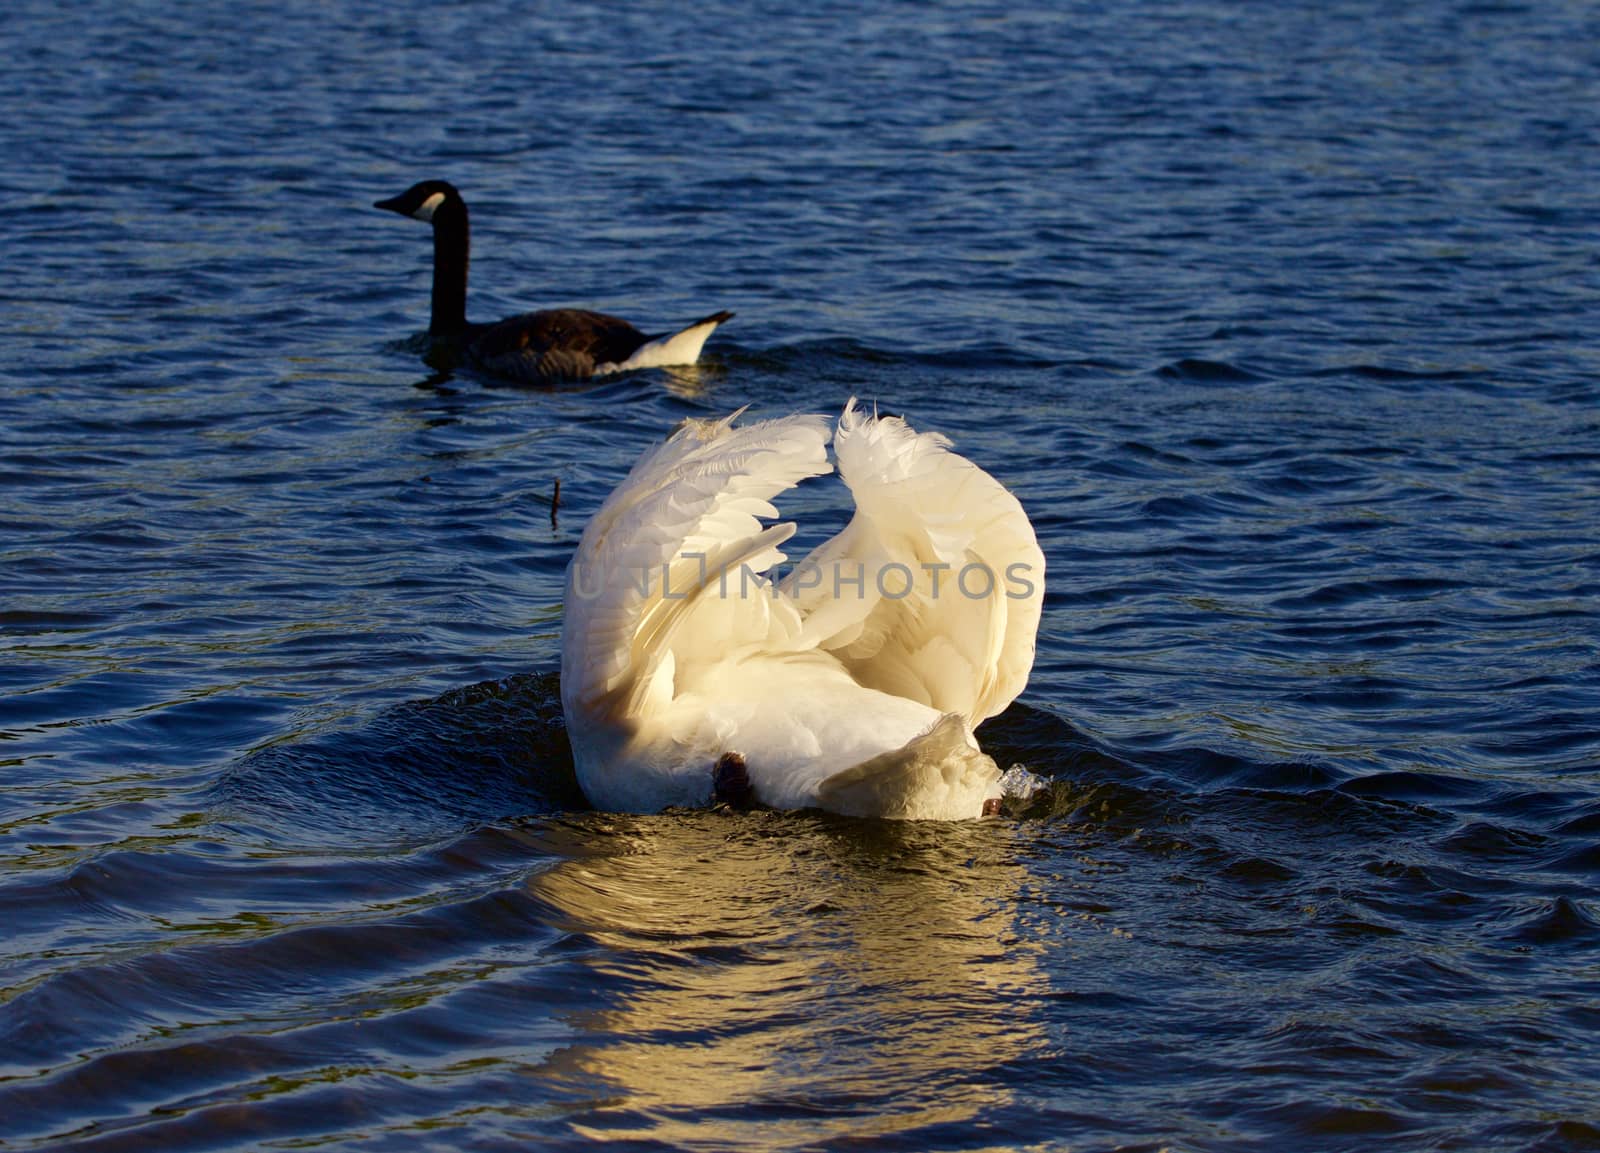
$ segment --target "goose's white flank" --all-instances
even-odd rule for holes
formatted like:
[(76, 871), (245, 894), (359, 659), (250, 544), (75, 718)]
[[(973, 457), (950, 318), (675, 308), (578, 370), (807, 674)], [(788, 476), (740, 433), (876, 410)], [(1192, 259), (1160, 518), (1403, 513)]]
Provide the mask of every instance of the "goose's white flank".
[[(914, 819), (964, 819), (983, 815), (1000, 795), (998, 769), (972, 736), (977, 723), (1003, 710), (1023, 689), (1031, 669), (1044, 590), (1044, 559), (1021, 503), (990, 475), (952, 450), (942, 435), (916, 432), (898, 417), (867, 416), (850, 401), (833, 430), (824, 416), (802, 415), (736, 426), (737, 413), (723, 420), (689, 421), (641, 459), (587, 525), (568, 571), (561, 680), (563, 704), (580, 784), (592, 804), (604, 810), (644, 812), (723, 799), (788, 809), (816, 807), (851, 816)], [(855, 499), (855, 515), (844, 529), (786, 572), (780, 547), (797, 531), (794, 523), (776, 523), (772, 498), (808, 478), (828, 473), (830, 432), (840, 474)]]

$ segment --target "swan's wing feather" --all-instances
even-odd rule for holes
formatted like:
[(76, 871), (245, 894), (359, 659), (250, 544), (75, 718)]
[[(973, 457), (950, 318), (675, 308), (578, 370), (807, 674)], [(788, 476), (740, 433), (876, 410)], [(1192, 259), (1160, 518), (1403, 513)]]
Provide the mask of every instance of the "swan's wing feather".
[(950, 449), (948, 440), (936, 434), (918, 434), (899, 418), (865, 416), (850, 402), (840, 419), (833, 443), (840, 473), (856, 498), (856, 514), (844, 530), (817, 549), (790, 574), (786, 588), (802, 614), (806, 641), (835, 654), (862, 684), (959, 715), (972, 725), (1003, 710), (1021, 691), (1031, 670), (1043, 596), (1044, 560), (1032, 528), (1018, 500), (990, 475)]
[(770, 499), (803, 479), (830, 471), (826, 450), (830, 430), (824, 417), (803, 415), (733, 427), (738, 412), (722, 421), (688, 421), (665, 442), (644, 455), (587, 525), (568, 571), (562, 659), (562, 696), (585, 712), (607, 699), (624, 712), (640, 706), (642, 696), (670, 692), (671, 679), (698, 661), (716, 659), (738, 645), (762, 642), (773, 632), (797, 633), (800, 619), (791, 606), (769, 596), (718, 595), (721, 574), (761, 573), (783, 558), (778, 548), (794, 532), (793, 524), (761, 525), (777, 514)]

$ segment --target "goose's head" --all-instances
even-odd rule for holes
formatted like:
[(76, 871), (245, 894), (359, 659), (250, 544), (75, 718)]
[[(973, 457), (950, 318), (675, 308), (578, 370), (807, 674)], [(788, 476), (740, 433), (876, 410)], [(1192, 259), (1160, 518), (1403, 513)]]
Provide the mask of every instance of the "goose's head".
[(422, 221), (432, 223), (441, 209), (465, 209), (464, 202), (454, 186), (443, 180), (426, 180), (416, 184), (397, 196), (375, 202), (374, 206)]

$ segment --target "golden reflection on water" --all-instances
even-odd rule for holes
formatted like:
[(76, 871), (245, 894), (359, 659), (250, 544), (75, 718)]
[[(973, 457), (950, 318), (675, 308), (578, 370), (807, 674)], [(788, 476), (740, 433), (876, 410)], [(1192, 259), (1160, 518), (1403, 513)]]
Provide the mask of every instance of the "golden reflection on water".
[(666, 367), (660, 370), (662, 381), (667, 392), (680, 399), (697, 399), (707, 394), (710, 384), (724, 374), (709, 365), (698, 364)]
[(528, 888), (590, 952), (587, 964), (610, 1007), (571, 1015), (567, 1022), (582, 1039), (551, 1056), (543, 1072), (572, 1086), (587, 1085), (606, 1103), (579, 1118), (579, 1131), (595, 1138), (786, 1148), (845, 1133), (868, 1136), (973, 1120), (1010, 1099), (997, 1065), (1022, 1057), (1044, 1037), (1027, 1008), (1044, 984), (1033, 955), (1018, 948), (1011, 913), (1024, 870), (1011, 859), (1014, 829), (1001, 821), (946, 824), (859, 822), (810, 815), (693, 813), (644, 818), (593, 817), (595, 839), (616, 850), (572, 859), (529, 879)]

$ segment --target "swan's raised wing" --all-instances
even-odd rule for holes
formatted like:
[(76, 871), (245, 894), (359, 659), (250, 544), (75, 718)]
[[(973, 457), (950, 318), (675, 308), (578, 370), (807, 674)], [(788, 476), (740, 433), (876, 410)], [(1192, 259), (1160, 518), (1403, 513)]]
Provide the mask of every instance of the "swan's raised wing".
[(936, 434), (918, 434), (897, 417), (867, 417), (850, 401), (839, 421), (833, 444), (840, 472), (855, 497), (856, 513), (844, 530), (818, 548), (788, 576), (784, 587), (802, 614), (804, 641), (834, 653), (860, 683), (964, 717), (971, 726), (1003, 710), (1023, 689), (1032, 666), (1043, 597), (1045, 563), (1029, 520), (1015, 497), (990, 475), (950, 449), (948, 440)]
[(796, 529), (792, 523), (761, 525), (778, 514), (770, 499), (803, 479), (832, 471), (825, 453), (830, 431), (825, 417), (801, 415), (734, 428), (737, 413), (721, 421), (687, 421), (667, 440), (642, 458), (587, 525), (568, 571), (563, 639), (562, 690), (569, 717), (603, 714), (615, 722), (637, 714), (648, 700), (671, 700), (676, 670), (701, 661), (716, 660), (744, 645), (792, 641), (800, 628), (794, 607), (753, 587), (741, 597), (739, 583), (783, 560), (779, 547)]

